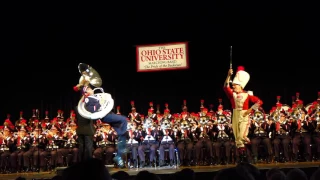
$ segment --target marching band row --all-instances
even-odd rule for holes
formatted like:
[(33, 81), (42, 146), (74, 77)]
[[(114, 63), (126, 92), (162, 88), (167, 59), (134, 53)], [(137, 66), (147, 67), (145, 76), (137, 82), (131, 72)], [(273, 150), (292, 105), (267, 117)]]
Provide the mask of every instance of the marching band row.
[[(152, 102), (146, 116), (137, 112), (133, 100), (131, 104), (132, 108), (128, 116), (127, 151), (127, 162), (129, 167), (189, 165), (214, 165), (241, 162), (241, 156), (235, 147), (233, 132), (231, 124), (232, 112), (224, 109), (220, 101), (217, 111), (205, 107), (203, 99), (201, 102), (200, 113), (189, 113), (185, 100), (183, 103), (182, 112), (174, 114), (170, 112), (167, 103), (162, 114), (158, 106), (155, 111)], [(280, 104), (280, 97), (276, 97), (278, 101), (268, 114), (261, 107), (251, 112), (248, 127), (249, 134), (246, 141), (247, 151), (246, 156), (250, 162), (256, 163), (261, 159), (267, 163), (278, 162), (320, 160), (320, 94), (319, 98), (311, 104), (305, 106), (298, 93), (291, 106)], [(23, 112), (20, 113), (20, 119), (13, 124), (8, 116), (1, 128), (0, 139), (1, 146), (0, 151), (0, 168), (3, 173), (11, 172), (44, 170), (60, 166), (68, 165), (79, 161), (79, 150), (77, 144), (77, 121), (74, 113), (70, 111), (70, 117), (65, 120), (62, 113), (59, 109), (57, 117), (49, 120), (47, 111), (45, 118), (41, 120), (37, 117), (37, 113), (34, 109), (32, 118), (28, 121), (23, 118)], [(105, 160), (106, 164), (113, 164), (112, 159), (116, 152), (117, 134), (110, 125), (97, 120), (95, 124), (96, 130), (94, 137), (94, 146), (93, 157)], [(117, 114), (121, 114), (120, 107), (117, 107)]]

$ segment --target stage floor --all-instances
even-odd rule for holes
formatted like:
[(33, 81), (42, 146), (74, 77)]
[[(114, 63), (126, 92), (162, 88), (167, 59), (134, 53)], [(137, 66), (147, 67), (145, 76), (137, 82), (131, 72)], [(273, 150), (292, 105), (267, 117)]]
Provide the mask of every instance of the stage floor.
[[(133, 176), (138, 175), (139, 171), (146, 170), (156, 174), (172, 174), (185, 168), (189, 168), (194, 170), (195, 172), (200, 173), (204, 173), (218, 171), (225, 168), (233, 167), (236, 165), (220, 165), (216, 166), (204, 166), (180, 167), (176, 168), (164, 167), (136, 169), (121, 169), (121, 170), (126, 171), (129, 175)], [(58, 174), (56, 173), (61, 173), (65, 167), (60, 167), (62, 168), (57, 168), (56, 171), (52, 172), (29, 173), (2, 174), (0, 176), (0, 180), (13, 180), (19, 176), (27, 178), (29, 180), (34, 179), (47, 178), (51, 178)], [(284, 163), (262, 164), (256, 164), (256, 167), (260, 169), (268, 169), (275, 168), (275, 167), (284, 169), (285, 168), (307, 168), (318, 167), (320, 166), (320, 162), (300, 162), (298, 163)], [(112, 168), (108, 167), (110, 174), (112, 174), (118, 171), (120, 171), (116, 168)]]

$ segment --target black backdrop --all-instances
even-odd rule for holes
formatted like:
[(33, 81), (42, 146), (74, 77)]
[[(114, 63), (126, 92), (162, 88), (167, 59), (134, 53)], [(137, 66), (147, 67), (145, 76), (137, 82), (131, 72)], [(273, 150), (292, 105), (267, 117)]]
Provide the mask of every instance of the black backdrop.
[[(77, 66), (79, 62), (89, 63), (100, 73), (104, 81), (103, 86), (105, 90), (111, 93), (126, 115), (130, 109), (130, 101), (134, 100), (139, 111), (146, 113), (149, 101), (162, 105), (167, 102), (173, 112), (180, 112), (183, 98), (188, 101), (188, 106), (191, 111), (198, 111), (201, 98), (208, 104), (218, 105), (218, 98), (223, 98), (224, 105), (228, 108), (229, 104), (222, 90), (222, 86), (229, 67), (229, 46), (233, 45), (233, 69), (242, 64), (251, 75), (251, 79), (246, 88), (251, 90), (265, 102), (264, 108), (268, 111), (276, 101), (276, 96), (281, 95), (283, 103), (291, 103), (291, 96), (297, 92), (301, 93), (301, 99), (308, 103), (316, 99), (319, 90), (317, 61), (319, 57), (319, 27), (314, 23), (317, 19), (315, 6), (303, 4), (280, 4), (240, 3), (231, 1), (227, 3), (201, 4), (187, 4), (172, 3), (172, 7), (176, 7), (174, 16), (162, 5), (150, 5), (152, 11), (147, 14), (141, 3), (126, 4), (121, 6), (78, 4), (52, 5), (41, 9), (38, 4), (24, 6), (8, 13), (5, 26), (8, 33), (8, 41), (3, 41), (5, 45), (1, 54), (3, 78), (1, 92), (3, 100), (0, 106), (0, 120), (5, 118), (8, 112), (17, 120), (20, 110), (24, 110), (26, 119), (30, 116), (33, 108), (50, 111), (52, 118), (58, 109), (63, 109), (68, 112), (77, 102), (80, 96), (71, 89), (78, 82), (79, 76)], [(135, 45), (174, 42), (189, 41), (190, 70), (143, 73), (136, 73)]]

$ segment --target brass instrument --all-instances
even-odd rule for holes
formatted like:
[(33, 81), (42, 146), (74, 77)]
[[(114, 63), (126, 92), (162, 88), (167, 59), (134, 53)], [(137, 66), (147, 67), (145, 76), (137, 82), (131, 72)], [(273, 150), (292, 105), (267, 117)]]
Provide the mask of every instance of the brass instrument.
[(146, 129), (151, 128), (155, 125), (153, 125), (153, 120), (152, 119), (148, 117), (147, 120), (146, 118), (143, 124), (143, 128)]
[(171, 129), (171, 123), (166, 119), (162, 121), (164, 122), (161, 123), (161, 129), (164, 130)]
[(270, 116), (273, 120), (274, 122), (278, 122), (279, 121), (281, 116), (280, 115), (280, 109), (277, 108), (275, 111), (270, 114)]
[(132, 122), (128, 122), (127, 125), (127, 131), (132, 130), (134, 125), (133, 124)]
[(81, 76), (79, 80), (79, 84), (85, 80), (85, 81), (89, 82), (92, 86), (97, 87), (92, 90), (94, 91), (99, 90), (102, 92), (93, 94), (99, 99), (101, 106), (101, 110), (97, 112), (93, 113), (88, 112), (85, 108), (84, 96), (81, 98), (77, 106), (79, 114), (83, 117), (87, 119), (91, 119), (93, 120), (100, 119), (105, 116), (113, 109), (114, 105), (114, 101), (112, 98), (111, 94), (107, 93), (104, 92), (103, 88), (101, 88), (102, 82), (102, 80), (98, 72), (90, 66), (86, 64), (82, 63), (78, 64), (78, 69), (81, 75)]
[(201, 126), (203, 126), (207, 125), (207, 124), (209, 121), (209, 117), (205, 116), (201, 116), (203, 117), (200, 117), (199, 122)]
[(188, 121), (187, 120), (183, 120), (180, 124), (180, 128), (184, 130), (191, 128), (190, 127), (190, 125)]
[(320, 124), (320, 111), (318, 110), (312, 115), (312, 119), (313, 117), (314, 119), (317, 123), (318, 124)]
[(176, 131), (180, 128), (178, 123), (174, 124), (174, 128), (173, 126), (174, 131)]
[(223, 124), (227, 122), (227, 117), (223, 114), (218, 114), (217, 117), (217, 123), (219, 124)]
[(297, 107), (298, 108), (295, 108), (291, 114), (291, 117), (295, 120), (299, 120), (301, 118), (302, 112), (301, 114), (301, 109)]
[[(265, 118), (264, 117), (264, 113), (260, 110), (256, 110), (255, 112), (254, 110), (253, 118), (255, 121), (256, 122), (264, 122)], [(280, 113), (278, 110), (277, 113), (275, 117), (274, 118), (278, 121), (280, 118)]]

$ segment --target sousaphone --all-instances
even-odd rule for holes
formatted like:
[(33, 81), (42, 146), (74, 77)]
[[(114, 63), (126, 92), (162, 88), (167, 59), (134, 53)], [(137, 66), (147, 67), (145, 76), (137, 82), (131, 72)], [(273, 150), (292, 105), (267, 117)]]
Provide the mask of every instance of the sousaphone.
[(95, 120), (100, 119), (105, 116), (113, 109), (114, 105), (114, 101), (111, 95), (112, 94), (106, 93), (104, 91), (102, 87), (101, 89), (102, 82), (102, 78), (101, 80), (100, 76), (96, 70), (87, 64), (81, 63), (78, 65), (78, 69), (81, 75), (79, 82), (83, 82), (83, 79), (87, 80), (93, 87), (96, 87), (92, 90), (95, 92), (98, 90), (102, 91), (99, 93), (95, 93), (94, 96), (96, 96), (100, 101), (101, 107), (100, 111), (93, 113), (90, 112), (85, 109), (84, 95), (79, 101), (77, 109), (80, 115), (85, 118), (88, 119)]

